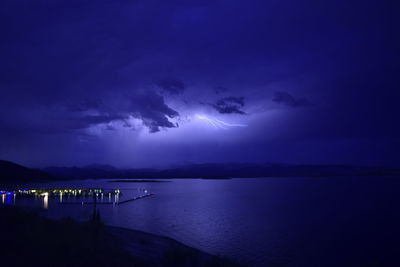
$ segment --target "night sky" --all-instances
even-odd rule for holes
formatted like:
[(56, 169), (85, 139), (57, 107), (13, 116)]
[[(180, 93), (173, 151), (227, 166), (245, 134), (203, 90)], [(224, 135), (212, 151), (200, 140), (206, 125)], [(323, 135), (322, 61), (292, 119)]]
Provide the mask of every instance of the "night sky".
[(95, 163), (126, 167), (164, 167), (193, 163), (250, 162), (254, 163), (273, 162), (304, 164), (347, 164), (399, 166), (400, 133), (399, 118), (399, 47), (396, 8), (385, 1), (205, 0), (145, 0), (129, 1), (107, 0), (2, 0), (0, 6), (0, 158), (34, 167), (83, 165)]

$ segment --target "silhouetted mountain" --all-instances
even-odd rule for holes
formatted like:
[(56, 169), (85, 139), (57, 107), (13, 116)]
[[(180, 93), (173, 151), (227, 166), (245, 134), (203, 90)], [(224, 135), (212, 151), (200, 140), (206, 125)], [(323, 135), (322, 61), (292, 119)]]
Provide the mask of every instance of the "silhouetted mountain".
[(87, 165), (82, 168), (89, 169), (95, 169), (107, 171), (114, 171), (118, 169), (113, 166), (104, 164), (89, 164), (91, 165)]
[(291, 177), (306, 176), (311, 177), (334, 176), (367, 176), (400, 175), (400, 169), (391, 169), (380, 167), (366, 167), (339, 165), (299, 165), (277, 164), (265, 163), (267, 164), (243, 164), (233, 163), (217, 164), (213, 163), (205, 164), (195, 164), (176, 167), (169, 169), (152, 169), (148, 168), (138, 169), (118, 169), (108, 165), (99, 165), (95, 164), (82, 167), (50, 167), (40, 170), (25, 167), (8, 161), (0, 160), (0, 182), (21, 181), (33, 182), (37, 181), (58, 180), (62, 177), (65, 179), (90, 179), (113, 178), (194, 178), (217, 179), (247, 177)]
[(265, 163), (267, 164), (249, 164), (228, 163), (224, 164), (196, 164), (160, 170), (158, 169), (117, 169), (110, 166), (105, 167), (101, 165), (93, 165), (82, 167), (51, 167), (43, 169), (46, 172), (55, 175), (78, 179), (83, 178), (89, 178), (93, 179), (104, 178), (200, 178), (213, 179), (247, 177), (284, 177), (307, 176), (315, 177), (326, 176), (361, 176), (400, 175), (400, 169), (390, 169), (379, 167), (366, 167), (339, 165), (299, 165), (277, 164)]
[(0, 160), (0, 182), (7, 182), (22, 181), (31, 182), (51, 180), (56, 180), (60, 178), (55, 176), (47, 173), (40, 170), (28, 168), (14, 163), (9, 161)]

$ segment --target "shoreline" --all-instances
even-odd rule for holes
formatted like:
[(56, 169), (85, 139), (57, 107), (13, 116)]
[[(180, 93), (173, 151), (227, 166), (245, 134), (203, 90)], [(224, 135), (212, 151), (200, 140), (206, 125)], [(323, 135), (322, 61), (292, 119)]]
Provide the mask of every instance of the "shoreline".
[(140, 257), (151, 263), (154, 266), (160, 266), (160, 262), (159, 259), (167, 257), (173, 258), (174, 257), (180, 259), (181, 263), (185, 262), (184, 266), (243, 266), (233, 262), (229, 259), (224, 257), (214, 255), (195, 248), (191, 247), (172, 238), (138, 230), (114, 226), (110, 226), (106, 225), (105, 228), (108, 233), (122, 241), (123, 246), (133, 257)]
[(172, 238), (138, 230), (106, 225), (101, 222), (99, 217), (95, 216), (89, 221), (81, 222), (69, 218), (57, 219), (51, 219), (43, 215), (37, 210), (29, 210), (18, 207), (0, 205), (0, 234), (4, 242), (0, 242), (0, 256), (4, 263), (10, 262), (15, 266), (24, 266), (32, 263), (28, 260), (34, 257), (42, 261), (40, 266), (53, 266), (54, 261), (61, 262), (67, 266), (87, 266), (91, 265), (102, 266), (108, 266), (113, 263), (119, 266), (213, 266), (245, 266), (227, 258), (214, 255), (186, 245)]

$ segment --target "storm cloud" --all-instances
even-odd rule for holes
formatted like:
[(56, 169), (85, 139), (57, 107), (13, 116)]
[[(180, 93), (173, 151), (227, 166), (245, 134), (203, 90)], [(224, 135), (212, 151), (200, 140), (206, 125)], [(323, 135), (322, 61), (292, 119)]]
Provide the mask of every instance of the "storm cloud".
[(287, 92), (283, 91), (277, 91), (279, 92), (274, 92), (273, 96), (272, 101), (281, 104), (286, 105), (290, 107), (299, 107), (310, 106), (312, 105), (310, 101), (308, 99), (304, 98), (297, 98)]
[[(102, 161), (106, 163), (145, 166), (151, 162), (155, 164), (175, 164), (186, 160), (195, 162), (257, 160), (262, 161), (343, 163), (388, 164), (400, 163), (390, 155), (399, 148), (400, 127), (395, 122), (399, 113), (398, 47), (395, 8), (390, 4), (377, 1), (270, 1), (176, 0), (172, 1), (76, 0), (43, 1), (23, 0), (0, 0), (0, 157), (33, 166), (46, 165), (50, 157), (57, 164), (81, 164)], [(207, 126), (206, 121), (196, 119), (196, 113), (230, 124), (245, 124), (249, 127), (220, 131)], [(163, 155), (154, 160), (155, 152)]]
[(234, 114), (232, 113), (241, 114), (245, 114), (245, 112), (241, 109), (245, 106), (244, 97), (236, 97), (230, 96), (232, 97), (227, 97), (217, 100), (215, 104), (211, 104), (219, 113), (224, 114)]
[(185, 89), (185, 84), (181, 81), (177, 79), (171, 78), (163, 78), (165, 79), (157, 80), (155, 83), (163, 90), (171, 94), (175, 95), (183, 93), (183, 92)]
[(172, 128), (177, 127), (177, 124), (172, 123), (168, 118), (174, 118), (179, 116), (179, 113), (171, 108), (165, 104), (163, 97), (151, 91), (147, 91), (143, 93), (136, 95), (132, 99), (132, 116), (137, 117), (143, 120), (144, 125), (146, 125), (152, 133), (160, 131), (160, 128)]

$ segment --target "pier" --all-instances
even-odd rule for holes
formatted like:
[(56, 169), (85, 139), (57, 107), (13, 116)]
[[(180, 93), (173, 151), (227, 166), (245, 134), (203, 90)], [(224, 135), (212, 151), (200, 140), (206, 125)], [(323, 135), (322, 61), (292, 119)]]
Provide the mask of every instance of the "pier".
[(146, 194), (121, 201), (114, 201), (116, 202), (111, 201), (107, 202), (95, 201), (86, 202), (88, 201), (74, 202), (60, 202), (57, 204), (63, 204), (63, 205), (67, 204), (84, 205), (119, 205), (123, 204), (137, 200), (142, 199), (146, 197), (149, 197), (155, 194), (151, 193), (146, 193)]
[(65, 189), (43, 188), (25, 188), (23, 189), (18, 189), (0, 190), (0, 194), (3, 204), (15, 204), (16, 197), (21, 198), (43, 199), (43, 206), (46, 210), (50, 199), (58, 199), (58, 204), (67, 205), (118, 205), (123, 204), (154, 195), (151, 193), (147, 193), (149, 191), (142, 189), (144, 195), (134, 196), (131, 198), (120, 201), (120, 197), (123, 193), (118, 189), (85, 188), (69, 188)]
[(141, 196), (135, 197), (134, 198), (122, 201), (115, 203), (118, 205), (124, 204), (130, 202), (141, 199), (147, 197), (149, 197), (153, 195), (153, 193), (149, 193)]
[(23, 197), (34, 197), (51, 196), (49, 197), (56, 196), (60, 196), (69, 197), (67, 196), (76, 197), (88, 197), (104, 195), (112, 195), (110, 196), (120, 195), (121, 193), (119, 189), (106, 189), (90, 188), (68, 189), (45, 189), (22, 189), (4, 190), (0, 190), (0, 195), (17, 195)]

